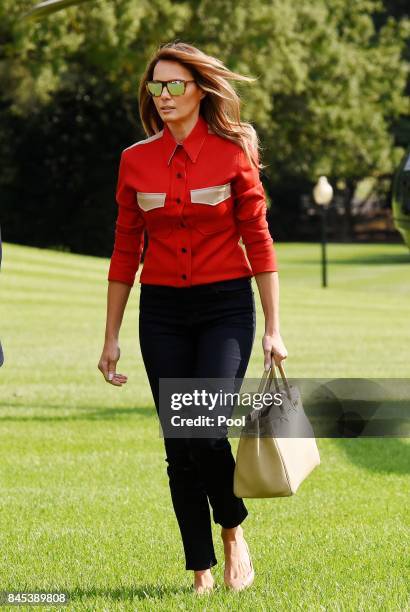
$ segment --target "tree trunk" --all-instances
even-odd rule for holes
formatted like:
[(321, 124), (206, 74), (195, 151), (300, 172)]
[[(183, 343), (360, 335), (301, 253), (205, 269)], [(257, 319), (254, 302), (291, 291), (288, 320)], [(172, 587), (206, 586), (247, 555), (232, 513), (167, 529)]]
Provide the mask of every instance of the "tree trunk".
[(352, 213), (352, 201), (355, 193), (357, 182), (353, 179), (348, 179), (346, 182), (346, 187), (344, 197), (344, 215), (342, 227), (342, 242), (350, 242), (354, 240), (354, 219)]

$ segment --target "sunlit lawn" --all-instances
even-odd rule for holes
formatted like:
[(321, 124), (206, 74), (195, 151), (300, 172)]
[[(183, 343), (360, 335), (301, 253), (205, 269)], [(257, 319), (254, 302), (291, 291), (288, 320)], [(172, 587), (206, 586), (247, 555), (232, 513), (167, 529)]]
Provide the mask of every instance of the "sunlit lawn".
[[(221, 586), (211, 597), (198, 599), (191, 593), (192, 573), (185, 571), (179, 532), (171, 506), (161, 438), (138, 342), (138, 278), (132, 291), (121, 333), (120, 371), (130, 376), (126, 386), (117, 389), (105, 383), (97, 367), (103, 343), (108, 260), (5, 244), (0, 282), (0, 335), (6, 360), (0, 371), (0, 546), (0, 589), (68, 591), (72, 610), (256, 609), (261, 610), (404, 610), (410, 608), (408, 559), (410, 446), (405, 438), (318, 439), (322, 462), (293, 497), (246, 501), (250, 513), (244, 524), (253, 555), (256, 577), (253, 588), (240, 594), (229, 593)], [(318, 244), (277, 244), (280, 272), (281, 331), (289, 353), (285, 364), (288, 377), (408, 377), (410, 368), (410, 254), (403, 245), (329, 245), (329, 288), (321, 289)], [(261, 377), (263, 362), (261, 344), (263, 317), (254, 280), (258, 309), (258, 327), (248, 376)], [(214, 530), (218, 561), (214, 573), (219, 584), (223, 585), (223, 555), (218, 525)]]

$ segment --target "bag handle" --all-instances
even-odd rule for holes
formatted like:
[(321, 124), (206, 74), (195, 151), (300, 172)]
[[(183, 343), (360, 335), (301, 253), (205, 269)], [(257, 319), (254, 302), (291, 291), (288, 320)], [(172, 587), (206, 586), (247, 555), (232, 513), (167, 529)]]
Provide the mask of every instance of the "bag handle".
[(272, 380), (274, 381), (276, 392), (280, 393), (279, 383), (278, 378), (276, 372), (275, 365), (279, 369), (281, 376), (283, 382), (288, 396), (290, 400), (292, 400), (290, 388), (285, 372), (282, 362), (277, 365), (272, 358), (271, 366), (268, 371), (265, 370), (262, 376), (260, 384), (258, 389), (258, 393), (265, 393), (266, 391), (270, 391)]

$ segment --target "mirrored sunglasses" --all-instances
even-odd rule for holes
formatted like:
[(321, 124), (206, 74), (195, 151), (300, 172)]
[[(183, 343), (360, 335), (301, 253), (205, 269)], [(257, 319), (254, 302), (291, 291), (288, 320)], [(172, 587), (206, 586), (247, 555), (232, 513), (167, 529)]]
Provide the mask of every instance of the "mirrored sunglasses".
[(184, 94), (186, 89), (186, 84), (190, 82), (194, 82), (194, 80), (178, 80), (162, 81), (152, 80), (146, 82), (146, 88), (148, 92), (152, 96), (157, 97), (161, 96), (164, 86), (166, 86), (168, 91), (171, 96), (179, 96)]

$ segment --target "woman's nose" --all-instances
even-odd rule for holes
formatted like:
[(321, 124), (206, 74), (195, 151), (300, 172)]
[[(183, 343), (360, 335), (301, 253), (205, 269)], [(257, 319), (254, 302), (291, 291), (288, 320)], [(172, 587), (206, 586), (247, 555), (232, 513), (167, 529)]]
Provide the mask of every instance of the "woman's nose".
[(162, 90), (161, 97), (162, 98), (167, 99), (167, 100), (171, 99), (171, 97), (166, 86), (164, 86)]

